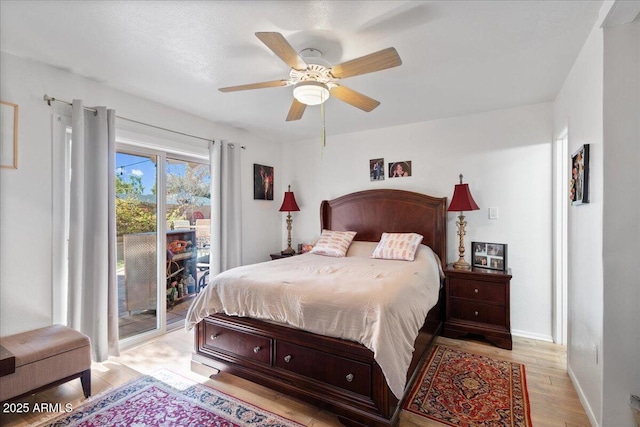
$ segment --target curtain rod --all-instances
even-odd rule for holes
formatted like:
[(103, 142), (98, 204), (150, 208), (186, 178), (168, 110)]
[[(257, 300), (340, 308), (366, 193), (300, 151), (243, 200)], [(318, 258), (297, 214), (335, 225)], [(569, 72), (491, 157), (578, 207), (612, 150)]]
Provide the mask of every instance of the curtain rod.
[[(214, 142), (214, 139), (206, 138), (185, 133), (146, 123), (116, 115), (116, 118), (134, 123), (139, 124), (150, 127), (185, 136), (202, 140), (209, 142)], [(46, 93), (43, 98), (45, 102), (47, 102), (50, 107), (52, 102), (59, 102), (70, 106), (74, 105), (70, 102), (54, 98), (49, 96)], [(98, 111), (94, 108), (84, 107), (85, 110), (90, 111), (95, 113)]]

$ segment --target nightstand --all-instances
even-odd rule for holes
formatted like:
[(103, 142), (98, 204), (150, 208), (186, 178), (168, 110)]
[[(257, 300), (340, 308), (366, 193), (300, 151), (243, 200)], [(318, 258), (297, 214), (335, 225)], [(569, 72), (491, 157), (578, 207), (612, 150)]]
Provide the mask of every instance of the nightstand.
[(299, 253), (289, 254), (283, 254), (279, 252), (278, 253), (270, 254), (271, 259), (274, 260), (285, 258), (296, 255), (299, 255)]
[(446, 317), (443, 334), (447, 337), (456, 338), (469, 333), (482, 335), (490, 342), (501, 348), (512, 350), (512, 338), (510, 328), (510, 291), (511, 269), (507, 272), (480, 269), (458, 270), (449, 265), (445, 270), (446, 280)]

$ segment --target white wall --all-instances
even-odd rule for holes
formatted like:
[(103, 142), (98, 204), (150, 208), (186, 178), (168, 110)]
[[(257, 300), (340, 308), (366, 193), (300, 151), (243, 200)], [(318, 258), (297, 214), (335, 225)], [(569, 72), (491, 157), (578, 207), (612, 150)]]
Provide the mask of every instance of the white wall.
[(603, 391), (603, 403), (602, 426), (630, 426), (634, 425), (629, 403), (630, 394), (640, 395), (640, 275), (640, 264), (637, 259), (640, 251), (640, 181), (640, 79), (640, 21), (604, 30), (604, 185), (606, 189), (603, 200), (604, 260)]
[(563, 128), (568, 127), (569, 154), (573, 153), (583, 144), (590, 144), (590, 204), (569, 207), (568, 220), (568, 327), (567, 351), (569, 372), (592, 422), (600, 419), (602, 402), (601, 388), (602, 384), (602, 365), (596, 361), (602, 356), (603, 291), (602, 254), (603, 166), (602, 112), (603, 70), (602, 57), (603, 48), (602, 33), (596, 26), (585, 43), (554, 104), (554, 133), (559, 133)]
[[(640, 178), (637, 172), (640, 167), (640, 29), (640, 23), (620, 25), (604, 30), (601, 26), (607, 16), (615, 16), (617, 1), (603, 4), (600, 18), (582, 49), (554, 104), (554, 130), (558, 132), (568, 125), (570, 152), (585, 143), (591, 144), (591, 181), (590, 204), (569, 208), (569, 242), (568, 371), (592, 424), (596, 426), (634, 426), (629, 400), (631, 394), (640, 394), (640, 318), (637, 311), (640, 298), (640, 268), (636, 258), (640, 248), (640, 191)], [(638, 13), (633, 11), (631, 19)]]
[[(134, 96), (115, 90), (91, 80), (1, 52), (0, 91), (2, 99), (19, 105), (19, 157), (17, 170), (0, 169), (0, 337), (10, 334), (52, 324), (52, 228), (60, 225), (52, 223), (52, 113), (67, 112), (66, 107), (55, 102), (51, 108), (42, 100), (45, 94), (69, 101), (75, 98), (83, 99), (86, 106), (103, 105), (116, 109), (117, 115), (191, 134), (236, 142), (247, 147), (243, 154), (242, 168), (243, 212), (243, 263), (249, 263), (268, 259), (269, 252), (279, 248), (281, 221), (276, 202), (266, 203), (253, 200), (253, 162), (274, 166), (277, 180), (280, 174), (281, 148), (279, 143), (262, 140), (243, 132)], [(138, 125), (136, 132), (159, 136), (159, 131), (164, 139), (175, 139), (177, 145), (202, 150), (206, 142), (178, 136)], [(133, 126), (117, 120), (116, 126), (131, 130)]]
[[(355, 191), (378, 188), (397, 188), (450, 198), (461, 172), (469, 185), (473, 196), (482, 210), (465, 213), (468, 224), (465, 240), (468, 262), (470, 241), (507, 242), (509, 262), (513, 275), (511, 286), (511, 326), (514, 334), (551, 341), (551, 164), (552, 114), (551, 104), (539, 104), (480, 114), (329, 137), (324, 149), (318, 139), (296, 142), (285, 147), (283, 155), (284, 178), (283, 185), (290, 184), (302, 211), (293, 214), (293, 244), (312, 241), (320, 235), (319, 202)], [(412, 160), (413, 176), (404, 178), (388, 178), (384, 181), (371, 182), (369, 176), (369, 159), (384, 158), (386, 169), (389, 162)], [(448, 262), (457, 261), (456, 213), (449, 213), (447, 230)], [(498, 207), (500, 219), (488, 220), (488, 207)]]

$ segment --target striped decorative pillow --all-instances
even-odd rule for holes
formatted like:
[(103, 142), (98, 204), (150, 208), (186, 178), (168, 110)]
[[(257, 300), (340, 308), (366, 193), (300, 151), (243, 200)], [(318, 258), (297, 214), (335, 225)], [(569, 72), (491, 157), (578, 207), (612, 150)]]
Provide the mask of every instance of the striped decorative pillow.
[(381, 239), (370, 258), (413, 261), (415, 258), (415, 254), (423, 239), (422, 235), (415, 233), (383, 233)]
[(350, 231), (341, 231), (323, 230), (320, 238), (311, 251), (313, 253), (321, 255), (337, 257), (344, 257), (356, 234), (356, 232)]

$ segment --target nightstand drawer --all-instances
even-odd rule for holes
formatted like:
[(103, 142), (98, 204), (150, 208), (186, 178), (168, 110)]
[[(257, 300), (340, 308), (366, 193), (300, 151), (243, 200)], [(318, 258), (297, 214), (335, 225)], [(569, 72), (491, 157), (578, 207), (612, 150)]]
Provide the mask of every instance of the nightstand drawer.
[(459, 278), (450, 281), (449, 292), (450, 292), (449, 296), (476, 300), (481, 301), (488, 301), (502, 305), (506, 304), (506, 287), (504, 283), (484, 282), (477, 280), (470, 280)]
[(506, 313), (504, 307), (499, 305), (482, 303), (473, 301), (451, 298), (449, 305), (449, 318), (464, 320), (503, 326), (507, 325)]

